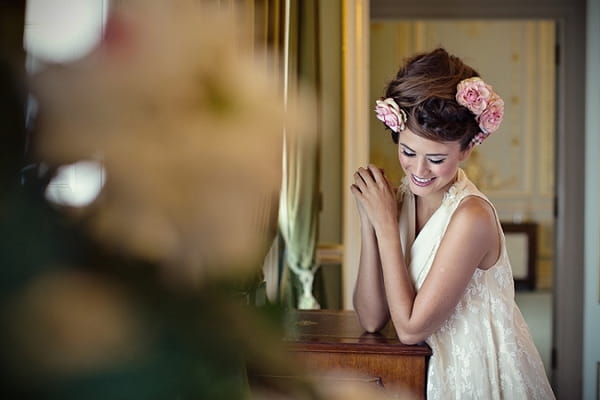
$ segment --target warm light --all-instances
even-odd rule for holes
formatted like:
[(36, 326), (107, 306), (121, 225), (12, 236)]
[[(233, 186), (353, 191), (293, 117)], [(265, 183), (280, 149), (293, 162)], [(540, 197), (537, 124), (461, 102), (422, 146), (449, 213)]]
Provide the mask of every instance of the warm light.
[(42, 61), (62, 63), (72, 61), (81, 57), (88, 53), (100, 40), (109, 0), (27, 0), (24, 38), (24, 44), (26, 51)]
[(74, 207), (83, 207), (92, 203), (98, 196), (104, 184), (104, 168), (99, 162), (93, 161), (81, 161), (76, 163), (60, 167), (56, 175), (50, 183), (46, 191), (46, 198), (50, 201), (56, 204)]

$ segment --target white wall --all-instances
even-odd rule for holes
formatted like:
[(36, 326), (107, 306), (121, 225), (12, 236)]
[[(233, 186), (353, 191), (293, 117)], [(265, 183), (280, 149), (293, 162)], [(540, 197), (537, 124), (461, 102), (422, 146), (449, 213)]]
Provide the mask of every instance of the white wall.
[(600, 369), (600, 341), (598, 337), (600, 333), (600, 213), (598, 208), (600, 203), (600, 56), (600, 0), (587, 0), (587, 18), (586, 105), (586, 153), (585, 234), (584, 325), (583, 372), (583, 399), (600, 399), (600, 393), (598, 393)]

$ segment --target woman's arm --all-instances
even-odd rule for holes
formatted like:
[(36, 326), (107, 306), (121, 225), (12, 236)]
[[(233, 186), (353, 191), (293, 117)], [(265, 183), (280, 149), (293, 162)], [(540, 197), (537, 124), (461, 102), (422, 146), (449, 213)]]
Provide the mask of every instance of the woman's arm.
[(485, 264), (493, 265), (499, 254), (499, 235), (493, 210), (488, 203), (481, 199), (473, 197), (464, 200), (455, 212), (437, 251), (430, 271), (418, 294), (414, 291), (404, 260), (397, 225), (393, 221), (397, 211), (392, 205), (393, 197), (389, 190), (389, 184), (385, 185), (385, 178), (377, 171), (370, 168), (372, 179), (365, 178), (365, 187), (357, 197), (373, 225), (376, 235), (380, 257), (387, 300), (391, 317), (400, 340), (405, 343), (412, 344), (420, 342), (435, 332), (451, 314), (464, 292), (476, 268)]
[[(376, 332), (383, 328), (389, 320), (389, 312), (383, 279), (383, 275), (375, 231), (364, 210), (360, 202), (356, 198), (361, 224), (361, 247), (358, 273), (355, 287), (353, 295), (353, 304), (361, 325), (367, 332)], [(358, 172), (354, 174), (355, 184), (352, 185), (351, 190), (355, 197), (361, 192), (359, 186), (363, 186), (364, 182)]]
[(389, 319), (389, 311), (383, 278), (383, 274), (375, 232), (371, 226), (367, 227), (362, 226), (361, 229), (361, 248), (358, 273), (353, 298), (353, 304), (361, 325), (367, 332), (376, 332), (380, 330), (385, 326)]

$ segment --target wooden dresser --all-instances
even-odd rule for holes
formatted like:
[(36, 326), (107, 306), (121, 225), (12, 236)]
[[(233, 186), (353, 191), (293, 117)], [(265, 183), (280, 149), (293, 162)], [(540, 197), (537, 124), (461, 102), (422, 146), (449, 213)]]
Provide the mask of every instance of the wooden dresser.
[(348, 371), (354, 378), (382, 386), (387, 391), (410, 391), (419, 399), (425, 399), (426, 369), (431, 350), (426, 344), (418, 345), (405, 345), (399, 341), (391, 324), (379, 333), (373, 334), (366, 333), (360, 326), (355, 311), (313, 310), (295, 310), (286, 340), (290, 352), (294, 354), (311, 374), (316, 376), (324, 371)]

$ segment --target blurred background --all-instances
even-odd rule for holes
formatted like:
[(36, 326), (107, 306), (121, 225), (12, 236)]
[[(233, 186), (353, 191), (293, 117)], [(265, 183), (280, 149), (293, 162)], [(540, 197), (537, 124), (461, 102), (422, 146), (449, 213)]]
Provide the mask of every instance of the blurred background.
[[(149, 321), (166, 321), (190, 333), (189, 316), (173, 317), (178, 306), (204, 319), (195, 326), (219, 326), (225, 331), (248, 307), (255, 311), (238, 334), (264, 330), (264, 341), (254, 345), (237, 337), (225, 339), (219, 346), (235, 343), (230, 354), (205, 356), (204, 372), (223, 361), (230, 381), (243, 382), (242, 362), (230, 362), (243, 352), (267, 369), (278, 364), (276, 345), (289, 308), (349, 309), (359, 245), (357, 218), (348, 188), (353, 170), (370, 161), (385, 168), (397, 183), (401, 178), (394, 146), (370, 111), (371, 105), (406, 56), (442, 45), (478, 69), (506, 100), (506, 121), (489, 146), (481, 146), (463, 167), (497, 207), (507, 235), (517, 288), (517, 297), (559, 398), (597, 398), (600, 352), (592, 334), (600, 327), (598, 242), (600, 218), (594, 205), (598, 197), (598, 85), (599, 2), (557, 0), (505, 2), (501, 7), (491, 1), (463, 1), (310, 0), (131, 1), (123, 0), (25, 0), (2, 5), (2, 77), (4, 84), (2, 115), (3, 239), (2, 249), (4, 319), (6, 348), (29, 348), (32, 360), (6, 353), (11, 376), (30, 382), (30, 365), (39, 364), (39, 391), (48, 389), (46, 371), (57, 362), (45, 343), (59, 329), (67, 348), (82, 327), (70, 332), (54, 313), (78, 303), (83, 314), (91, 306), (119, 327), (99, 337), (118, 355), (134, 341), (141, 350), (126, 357), (139, 363), (119, 377), (161, 376), (175, 353), (182, 365), (192, 361), (170, 350), (176, 341), (154, 325), (155, 339), (145, 343)], [(79, 370), (83, 362), (105, 366), (107, 355), (85, 354), (83, 342), (64, 370)], [(151, 380), (168, 391), (176, 373)], [(152, 362), (139, 360), (150, 348), (159, 349)], [(84, 384), (101, 383), (99, 375), (88, 375)], [(206, 371), (204, 380), (224, 387)], [(164, 314), (153, 314), (157, 304), (164, 304)], [(272, 356), (259, 355), (263, 348), (273, 348)], [(209, 347), (193, 350), (206, 355)]]

